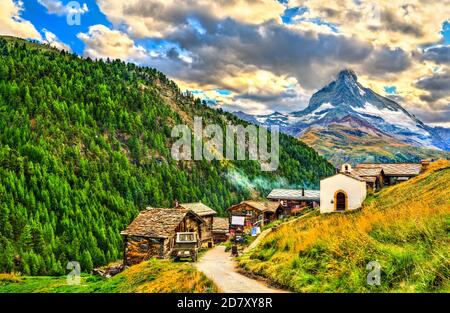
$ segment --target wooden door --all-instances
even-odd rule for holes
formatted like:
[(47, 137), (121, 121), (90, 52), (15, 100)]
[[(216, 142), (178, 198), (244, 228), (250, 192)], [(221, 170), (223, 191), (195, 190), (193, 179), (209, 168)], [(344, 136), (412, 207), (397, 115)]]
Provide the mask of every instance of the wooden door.
[(346, 195), (342, 192), (338, 192), (336, 196), (336, 210), (339, 211), (344, 211), (346, 208)]

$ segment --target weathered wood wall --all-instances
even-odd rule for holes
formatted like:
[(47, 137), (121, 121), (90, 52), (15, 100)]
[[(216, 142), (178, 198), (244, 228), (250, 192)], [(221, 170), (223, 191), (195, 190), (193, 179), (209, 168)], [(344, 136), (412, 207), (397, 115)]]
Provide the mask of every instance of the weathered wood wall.
[(245, 218), (246, 224), (249, 220), (252, 224), (255, 223), (261, 218), (262, 212), (244, 203), (237, 206), (236, 206), (229, 211), (231, 216), (245, 216)]
[(202, 217), (204, 221), (204, 222), (201, 226), (201, 241), (204, 243), (212, 242), (213, 240), (212, 227), (213, 229), (213, 215), (209, 215), (211, 216), (206, 216)]
[(124, 264), (130, 266), (136, 264), (154, 257), (157, 258), (164, 258), (165, 256), (166, 250), (164, 246), (168, 240), (160, 239), (145, 238), (141, 237), (128, 236), (125, 240), (124, 255)]

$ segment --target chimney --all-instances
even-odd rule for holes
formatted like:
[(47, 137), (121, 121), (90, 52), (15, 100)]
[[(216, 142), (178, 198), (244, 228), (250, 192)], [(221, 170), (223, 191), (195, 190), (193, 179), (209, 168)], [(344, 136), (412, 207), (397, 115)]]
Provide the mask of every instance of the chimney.
[(302, 197), (306, 196), (305, 195), (305, 190), (302, 186)]

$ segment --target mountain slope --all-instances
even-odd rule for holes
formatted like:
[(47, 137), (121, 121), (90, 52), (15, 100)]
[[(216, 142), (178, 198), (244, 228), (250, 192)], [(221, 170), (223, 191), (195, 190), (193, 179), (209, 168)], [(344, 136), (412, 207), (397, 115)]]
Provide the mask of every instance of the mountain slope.
[(276, 172), (261, 172), (257, 161), (174, 161), (171, 156), (171, 147), (176, 138), (171, 137), (172, 127), (179, 124), (192, 125), (193, 116), (202, 116), (205, 124), (222, 125), (244, 123), (232, 115), (209, 108), (191, 96), (183, 94), (175, 84), (155, 69), (137, 67), (120, 61), (96, 62), (41, 45), (9, 37), (2, 37), (0, 41), (0, 271), (16, 271), (33, 275), (63, 274), (68, 261), (79, 260), (83, 271), (121, 258), (122, 239), (119, 233), (145, 206), (171, 207), (176, 199), (181, 202), (202, 201), (222, 213), (227, 207), (246, 198), (260, 195), (273, 185), (296, 184), (307, 186), (317, 186), (320, 178), (333, 173), (333, 167), (308, 146), (288, 136), (280, 136), (280, 166)]
[[(450, 179), (450, 161), (439, 161), (432, 164), (426, 172), (406, 182), (385, 189), (365, 200), (361, 211), (343, 214), (318, 215), (278, 227), (276, 231), (265, 237), (259, 246), (241, 258), (240, 264), (244, 269), (266, 277), (275, 282), (298, 292), (450, 292), (450, 253), (448, 248), (450, 244), (450, 187), (448, 183)], [(367, 285), (367, 276), (369, 272), (366, 267), (370, 261), (377, 261), (381, 267), (381, 285), (373, 286)]]
[(403, 142), (373, 127), (368, 123), (350, 116), (346, 116), (340, 120), (331, 123), (326, 126), (312, 126), (300, 136), (301, 140), (306, 143), (328, 159), (332, 163), (338, 166), (344, 163), (358, 163), (403, 162), (419, 162), (424, 159), (429, 158), (437, 159), (447, 157), (449, 154), (439, 150), (416, 147)]
[[(362, 125), (365, 130), (370, 129), (369, 133), (376, 132), (376, 145), (372, 150), (366, 139), (359, 136), (346, 138), (341, 149), (348, 152), (347, 159), (354, 163), (359, 160), (416, 161), (425, 156), (430, 157), (436, 156), (445, 157), (448, 153), (440, 153), (428, 149), (450, 150), (450, 143), (445, 129), (437, 129), (427, 126), (397, 103), (376, 93), (360, 84), (355, 73), (346, 69), (338, 74), (337, 79), (314, 94), (310, 100), (308, 107), (304, 110), (287, 114), (276, 113), (264, 116), (250, 116), (239, 113), (240, 118), (265, 126), (279, 125), (281, 130), (295, 137), (299, 137), (330, 160), (334, 152), (325, 153), (329, 147), (336, 145), (336, 139), (343, 136), (339, 132), (335, 133), (337, 124), (341, 124), (340, 130), (349, 133), (355, 132)], [(360, 154), (354, 155), (350, 152), (355, 147), (361, 150), (369, 148), (365, 156)], [(344, 119), (352, 120), (353, 124), (341, 123)], [(337, 165), (345, 158), (331, 160)]]

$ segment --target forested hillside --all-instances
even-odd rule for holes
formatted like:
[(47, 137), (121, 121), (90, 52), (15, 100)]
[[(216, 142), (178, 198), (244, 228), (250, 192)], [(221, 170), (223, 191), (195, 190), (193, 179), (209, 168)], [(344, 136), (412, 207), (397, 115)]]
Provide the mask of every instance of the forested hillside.
[(195, 115), (202, 116), (205, 123), (215, 123), (224, 126), (227, 122), (244, 123), (230, 114), (212, 109), (191, 96), (183, 94), (175, 84), (155, 69), (139, 67), (119, 61), (95, 61), (26, 41), (8, 37), (0, 37), (0, 271), (17, 271), (33, 275), (51, 275), (64, 273), (67, 261), (80, 260), (83, 271), (89, 271), (93, 267), (121, 258), (122, 239), (119, 233), (145, 206), (170, 207), (174, 202), (203, 201), (223, 214), (225, 208), (245, 198), (267, 192), (272, 185), (289, 184), (308, 187), (317, 186), (320, 178), (332, 173), (333, 167), (309, 147), (288, 136), (280, 135), (280, 168), (274, 173), (261, 173), (259, 163), (255, 161), (222, 162), (216, 161), (174, 161), (170, 155), (172, 127), (177, 124), (189, 123)]

